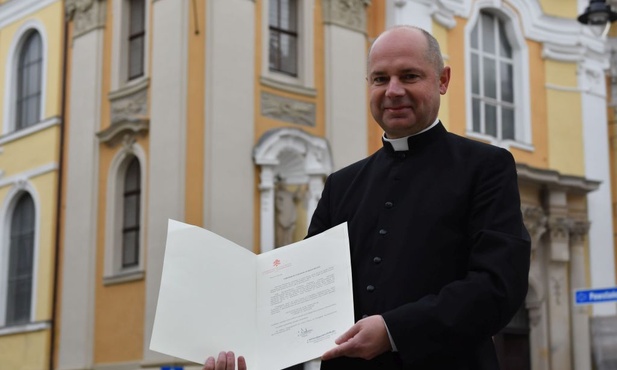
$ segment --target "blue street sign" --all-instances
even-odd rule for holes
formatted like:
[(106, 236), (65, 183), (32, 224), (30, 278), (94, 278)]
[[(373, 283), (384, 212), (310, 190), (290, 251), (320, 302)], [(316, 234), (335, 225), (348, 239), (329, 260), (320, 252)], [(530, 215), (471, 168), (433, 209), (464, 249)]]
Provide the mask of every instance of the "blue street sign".
[(183, 370), (183, 366), (163, 366), (159, 369), (164, 370)]
[(612, 288), (578, 290), (575, 291), (575, 305), (584, 305), (598, 303), (610, 302), (617, 301), (617, 286)]

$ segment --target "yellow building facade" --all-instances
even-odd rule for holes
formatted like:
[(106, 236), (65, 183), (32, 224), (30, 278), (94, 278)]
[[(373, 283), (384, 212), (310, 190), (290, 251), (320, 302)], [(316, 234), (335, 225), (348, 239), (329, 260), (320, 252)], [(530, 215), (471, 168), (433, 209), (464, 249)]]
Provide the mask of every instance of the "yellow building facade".
[(58, 244), (57, 239), (57, 205), (60, 168), (62, 109), (64, 18), (63, 1), (33, 1), (0, 0), (0, 307), (0, 362), (3, 367), (15, 369), (46, 369), (51, 367), (54, 323), (56, 260)]
[[(609, 65), (605, 45), (575, 21), (579, 8), (576, 0), (401, 0), (204, 0), (190, 1), (68, 0), (63, 3), (67, 22), (66, 81), (62, 184), (61, 194), (59, 290), (53, 350), (54, 368), (65, 370), (89, 369), (128, 370), (176, 365), (194, 369), (198, 366), (148, 350), (163, 262), (167, 220), (171, 218), (204, 227), (258, 253), (302, 239), (328, 174), (366, 156), (380, 148), (383, 133), (370, 117), (366, 81), (366, 52), (377, 34), (397, 24), (413, 24), (429, 30), (439, 40), (446, 63), (452, 67), (452, 80), (439, 115), (448, 131), (509, 149), (517, 160), (524, 218), (533, 240), (529, 295), (516, 318), (495, 340), (502, 360), (517, 369), (583, 370), (602, 365), (591, 324), (596, 317), (614, 317), (615, 305), (574, 306), (573, 289), (616, 285), (607, 122), (605, 71)], [(7, 173), (17, 162), (2, 162), (9, 150), (6, 144), (0, 165)], [(41, 136), (39, 140), (59, 140), (57, 135)], [(306, 370), (319, 365), (307, 363)]]

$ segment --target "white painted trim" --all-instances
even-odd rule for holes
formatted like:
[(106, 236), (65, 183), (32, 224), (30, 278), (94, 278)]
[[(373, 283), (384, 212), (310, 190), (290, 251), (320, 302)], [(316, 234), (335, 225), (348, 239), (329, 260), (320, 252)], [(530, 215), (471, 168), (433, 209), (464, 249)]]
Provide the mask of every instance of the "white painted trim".
[(17, 334), (23, 334), (31, 332), (46, 330), (51, 329), (51, 323), (48, 321), (40, 321), (38, 322), (34, 322), (21, 325), (17, 325), (13, 326), (0, 328), (0, 337), (5, 336)]
[[(34, 219), (33, 263), (32, 272), (32, 284), (30, 314), (30, 322), (35, 321), (38, 287), (37, 283), (38, 277), (40, 243), (41, 211), (41, 201), (36, 189), (30, 182), (28, 176), (22, 176), (9, 191), (4, 199), (0, 208), (0, 226), (3, 235), (0, 241), (0, 271), (8, 272), (8, 265), (10, 246), (10, 236), (11, 218), (15, 208), (17, 201), (24, 193), (28, 193), (31, 197), (33, 201), (35, 214)], [(0, 274), (0, 327), (4, 326), (6, 317), (7, 279), (7, 273)]]
[[(145, 264), (144, 259), (145, 255), (144, 251), (145, 231), (145, 215), (147, 174), (146, 172), (147, 166), (145, 150), (135, 142), (130, 149), (124, 148), (117, 153), (112, 160), (108, 171), (107, 182), (105, 236), (104, 279), (114, 281), (129, 274), (133, 275), (143, 273)], [(122, 253), (122, 242), (119, 231), (122, 227), (122, 194), (124, 186), (124, 178), (129, 162), (134, 158), (138, 159), (141, 173), (140, 218), (139, 253), (137, 266), (127, 269), (122, 269), (120, 265)]]
[(41, 38), (42, 50), (41, 82), (40, 121), (46, 116), (45, 105), (46, 107), (47, 89), (48, 47), (47, 33), (45, 30), (45, 25), (37, 19), (29, 19), (21, 25), (15, 34), (9, 47), (7, 57), (7, 63), (5, 75), (4, 100), (4, 108), (2, 131), (3, 134), (7, 134), (15, 130), (15, 126), (14, 122), (15, 118), (16, 80), (19, 61), (19, 57), (23, 44), (30, 32), (34, 31), (38, 32)]
[[(298, 78), (269, 70), (269, 1), (262, 0), (262, 16), (261, 20), (262, 26), (262, 59), (261, 78), (266, 80), (275, 81), (280, 83), (276, 87), (280, 89), (287, 90), (286, 85), (295, 85), (309, 91), (314, 90), (314, 72), (315, 68), (314, 63), (314, 17), (315, 7), (314, 0), (299, 0), (298, 13), (298, 54), (297, 58), (298, 64)], [(297, 92), (295, 88), (290, 88), (290, 92)]]
[(518, 25), (518, 14), (507, 6), (502, 6), (498, 9), (494, 8), (495, 4), (501, 2), (496, 0), (480, 0), (475, 3), (472, 15), (465, 27), (465, 80), (469, 82), (465, 84), (465, 96), (467, 133), (473, 132), (473, 124), (472, 95), (471, 49), (470, 34), (478, 21), (480, 12), (484, 10), (489, 10), (494, 15), (504, 22), (504, 28), (512, 48), (512, 53), (514, 80), (515, 117), (515, 129), (516, 141), (504, 140), (503, 144), (491, 137), (480, 133), (474, 133), (474, 136), (485, 140), (490, 137), (490, 141), (496, 145), (509, 147), (514, 142), (519, 143), (526, 149), (533, 149), (532, 142), (531, 118), (530, 85), (529, 59), (526, 41)]
[(15, 175), (10, 176), (0, 179), (0, 188), (4, 187), (8, 185), (12, 185), (16, 184), (25, 179), (31, 179), (45, 174), (50, 172), (57, 171), (59, 167), (58, 163), (52, 162), (29, 170), (27, 170), (19, 173)]
[(29, 15), (33, 14), (46, 7), (56, 2), (60, 2), (60, 0), (20, 0), (16, 1), (9, 1), (0, 5), (0, 29), (1, 29), (12, 23), (16, 22), (23, 19)]
[(28, 127), (21, 130), (15, 131), (10, 132), (5, 135), (0, 136), (0, 145), (6, 144), (32, 134), (42, 131), (50, 127), (60, 125), (61, 121), (59, 117), (52, 117), (38, 123)]
[(489, 143), (492, 145), (498, 146), (508, 150), (511, 148), (515, 148), (531, 152), (535, 151), (535, 147), (531, 144), (515, 141), (509, 139), (505, 140), (498, 140), (494, 137), (487, 135), (467, 130), (465, 135), (469, 138)]

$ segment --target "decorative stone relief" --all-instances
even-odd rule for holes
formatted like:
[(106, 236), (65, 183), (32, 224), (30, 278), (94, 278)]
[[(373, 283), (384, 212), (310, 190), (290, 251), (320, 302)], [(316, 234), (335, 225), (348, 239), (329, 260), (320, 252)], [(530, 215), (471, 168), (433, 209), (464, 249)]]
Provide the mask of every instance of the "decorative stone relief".
[(261, 97), (261, 114), (267, 117), (283, 121), (309, 126), (315, 126), (316, 109), (315, 104), (300, 101), (275, 95), (270, 93), (262, 92)]
[(561, 305), (562, 301), (562, 294), (563, 288), (562, 288), (564, 284), (562, 277), (551, 277), (550, 279), (550, 283), (552, 287), (552, 292), (555, 300), (555, 304), (559, 306)]
[(147, 90), (143, 89), (132, 94), (117, 99), (111, 100), (111, 124), (117, 124), (126, 121), (139, 121), (147, 118)]
[(570, 220), (563, 217), (551, 217), (548, 222), (550, 235), (550, 255), (552, 260), (555, 261), (568, 262), (570, 257), (569, 252), (569, 238)]
[(365, 10), (366, 6), (370, 5), (370, 0), (331, 0), (322, 2), (324, 24), (333, 24), (355, 31), (362, 33), (366, 33), (366, 14)]
[(104, 26), (105, 20), (105, 0), (66, 0), (65, 10), (67, 19), (74, 21), (74, 28), (73, 37), (75, 38), (96, 29)]
[(538, 206), (522, 205), (522, 212), (525, 226), (530, 234), (532, 241), (532, 250), (536, 249), (542, 236), (546, 231), (547, 221), (547, 217), (543, 209)]
[(589, 231), (590, 223), (586, 221), (573, 221), (570, 226), (569, 233), (570, 231), (570, 237), (571, 241), (575, 244), (579, 244), (583, 243)]
[(593, 340), (592, 346), (595, 368), (599, 370), (609, 370), (617, 368), (617, 341), (614, 339), (617, 338), (617, 316), (603, 316), (591, 318), (591, 336)]

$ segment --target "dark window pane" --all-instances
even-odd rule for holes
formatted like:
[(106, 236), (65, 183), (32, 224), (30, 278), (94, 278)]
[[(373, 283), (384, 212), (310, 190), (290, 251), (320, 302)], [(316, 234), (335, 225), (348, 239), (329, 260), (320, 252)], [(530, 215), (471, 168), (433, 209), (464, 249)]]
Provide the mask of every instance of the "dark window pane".
[(128, 80), (143, 76), (144, 72), (144, 58), (145, 36), (145, 0), (132, 0), (130, 4), (128, 48)]
[(495, 60), (485, 57), (483, 60), (484, 82), (484, 96), (489, 97), (495, 99), (497, 98), (496, 75), (496, 66)]
[(513, 69), (512, 64), (508, 63), (501, 62), (500, 64), (501, 70), (500, 74), (501, 84), (501, 100), (506, 102), (513, 103), (514, 101), (513, 78)]
[(496, 49), (495, 48), (495, 25), (494, 16), (486, 13), (481, 13), (482, 31), (482, 38), (483, 40), (482, 45), (484, 51), (490, 54), (495, 54)]
[(122, 245), (122, 267), (130, 267), (138, 264), (139, 252), (140, 213), (141, 185), (141, 174), (139, 162), (137, 158), (133, 158), (127, 168), (124, 179), (124, 183), (122, 235), (123, 244)]
[(478, 32), (479, 24), (481, 22), (478, 21), (472, 30), (471, 35), (471, 48), (475, 50), (479, 50)]
[(498, 20), (499, 28), (499, 43), (500, 55), (504, 57), (511, 58), (512, 58), (512, 51), (511, 46), (507, 37), (504, 26), (502, 21)]
[(11, 325), (30, 322), (32, 285), (34, 240), (34, 227), (35, 223), (34, 204), (30, 195), (25, 194), (18, 200), (13, 214), (11, 218), (10, 234), (9, 263), (7, 285), (7, 296), (6, 325)]
[(20, 53), (17, 72), (16, 104), (15, 109), (16, 117), (15, 126), (17, 130), (27, 127), (36, 123), (40, 120), (40, 116), (42, 67), (42, 47), (40, 35), (34, 31), (26, 40), (23, 45)]
[(122, 267), (129, 267), (134, 266), (138, 264), (138, 233), (135, 231), (132, 231), (124, 233), (123, 238), (123, 246)]
[(497, 137), (497, 114), (495, 106), (488, 104), (484, 104), (485, 116), (485, 134), (495, 137)]
[(479, 56), (474, 53), (472, 53), (471, 57), (471, 61), (472, 83), (472, 93), (475, 94), (480, 94), (480, 75)]
[(476, 132), (481, 132), (481, 119), (480, 104), (480, 100), (476, 98), (472, 98), (472, 113), (473, 131)]
[(297, 48), (298, 39), (297, 28), (298, 9), (296, 0), (270, 0), (269, 21), (269, 69), (275, 71), (282, 72), (293, 76), (297, 76), (298, 53)]
[(514, 140), (515, 138), (514, 113), (514, 110), (510, 108), (502, 108), (502, 139), (509, 139)]
[(142, 76), (144, 72), (144, 60), (143, 56), (144, 50), (144, 38), (145, 37), (141, 36), (130, 40), (129, 45), (129, 79), (131, 79)]

